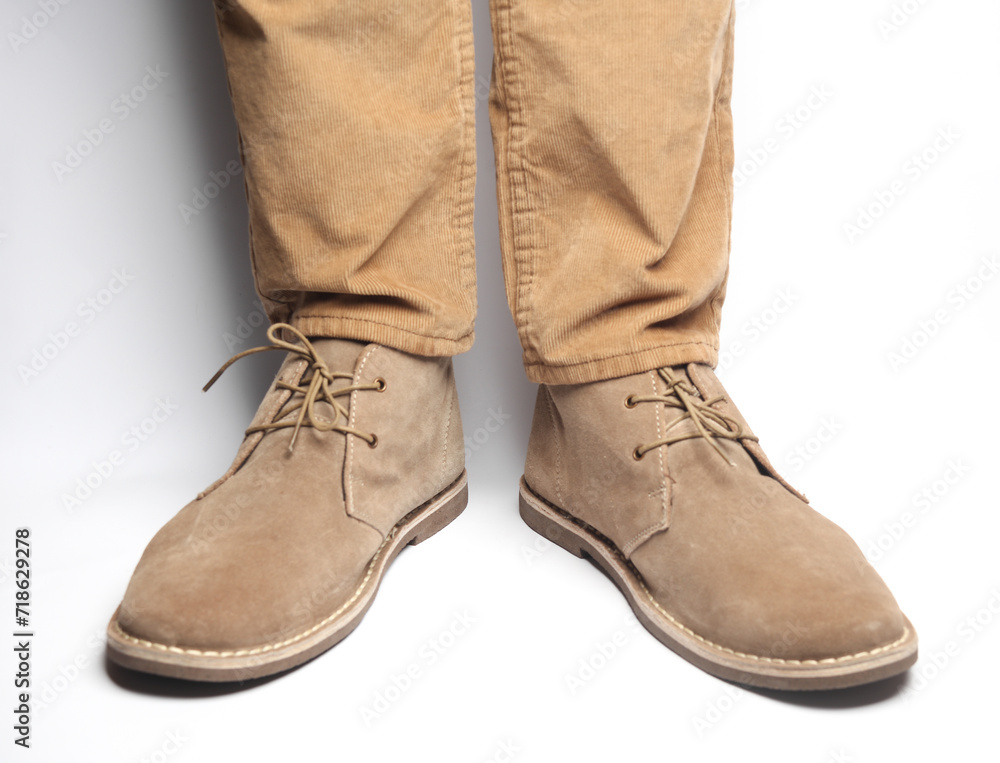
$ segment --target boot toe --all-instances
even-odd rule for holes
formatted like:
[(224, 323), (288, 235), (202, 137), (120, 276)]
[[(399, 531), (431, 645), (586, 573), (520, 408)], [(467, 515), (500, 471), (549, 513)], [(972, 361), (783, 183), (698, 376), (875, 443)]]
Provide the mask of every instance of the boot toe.
[[(305, 522), (246, 532), (247, 528), (266, 523), (271, 513), (268, 506), (242, 503), (241, 524), (215, 533), (211, 528), (223, 526), (211, 518), (231, 514), (224, 486), (216, 492), (189, 505), (154, 537), (139, 563), (126, 590), (116, 621), (125, 634), (160, 648), (196, 652), (212, 652), (266, 648), (296, 637), (339, 608), (358, 586), (379, 539), (375, 531), (345, 517), (336, 535)], [(356, 543), (343, 542), (353, 531)]]

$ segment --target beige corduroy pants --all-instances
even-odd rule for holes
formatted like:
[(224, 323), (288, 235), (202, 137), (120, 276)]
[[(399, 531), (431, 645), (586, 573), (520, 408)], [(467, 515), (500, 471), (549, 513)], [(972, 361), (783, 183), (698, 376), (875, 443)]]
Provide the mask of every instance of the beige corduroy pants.
[[(715, 363), (728, 266), (733, 156), (730, 102), (734, 19), (731, 0), (491, 0), (491, 17), (495, 54), (488, 100), (496, 160), (500, 236), (507, 295), (531, 380), (553, 384), (583, 383), (685, 362)], [(239, 132), (250, 216), (251, 256), (257, 288), (272, 321), (288, 321), (306, 334), (373, 341), (419, 355), (455, 355), (471, 347), (476, 306), (473, 219), (475, 175), (475, 83), (470, 0), (218, 0), (217, 18)]]

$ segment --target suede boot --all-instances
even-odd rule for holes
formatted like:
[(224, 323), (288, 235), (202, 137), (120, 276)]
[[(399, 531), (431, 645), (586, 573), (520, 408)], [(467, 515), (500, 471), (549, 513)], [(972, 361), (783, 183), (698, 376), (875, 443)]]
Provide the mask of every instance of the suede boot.
[(289, 352), (262, 403), (229, 470), (165, 525), (150, 542), (107, 629), (109, 657), (125, 667), (174, 677), (210, 681), (240, 680), (277, 673), (308, 660), (347, 636), (367, 611), (388, 565), (405, 545), (419, 543), (449, 523), (466, 507), (467, 495), (462, 432), (451, 359), (412, 356), (380, 345), (333, 339), (309, 340), (290, 325), (276, 323), (267, 333), (274, 345), (241, 353), (226, 364), (253, 352), (277, 349)]
[(710, 674), (746, 684), (779, 689), (829, 689), (872, 682), (904, 671), (917, 660), (917, 635), (880, 577), (846, 533), (808, 506), (806, 500), (776, 473), (749, 427), (708, 365), (690, 364), (595, 383), (540, 387), (520, 495), (521, 515), (531, 527), (578, 556), (591, 558), (619, 587), (646, 628), (669, 647)]

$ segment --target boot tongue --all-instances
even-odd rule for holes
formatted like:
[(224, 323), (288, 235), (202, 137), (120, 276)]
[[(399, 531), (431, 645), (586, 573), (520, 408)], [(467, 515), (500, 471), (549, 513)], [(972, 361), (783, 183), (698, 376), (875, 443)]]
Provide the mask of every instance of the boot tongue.
[[(344, 373), (354, 375), (358, 361), (363, 351), (368, 345), (364, 342), (342, 339), (317, 338), (310, 340), (317, 353), (326, 363), (330, 371), (334, 373)], [(337, 379), (331, 386), (338, 387), (346, 386), (351, 381)]]

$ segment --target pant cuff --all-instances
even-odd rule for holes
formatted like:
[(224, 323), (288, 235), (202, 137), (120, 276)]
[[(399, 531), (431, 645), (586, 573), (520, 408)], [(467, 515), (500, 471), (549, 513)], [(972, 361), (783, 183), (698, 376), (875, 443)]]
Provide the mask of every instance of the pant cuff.
[(445, 337), (421, 335), (398, 327), (356, 318), (320, 316), (292, 316), (288, 322), (307, 336), (348, 339), (379, 344), (411, 354), (428, 357), (445, 357), (460, 354), (470, 349), (475, 339), (472, 331), (458, 339)]
[(703, 363), (714, 368), (718, 361), (718, 348), (709, 344), (700, 342), (684, 342), (612, 357), (563, 366), (548, 366), (540, 364), (524, 364), (528, 377), (532, 382), (555, 385), (590, 383), (640, 373), (659, 368), (690, 363)]

